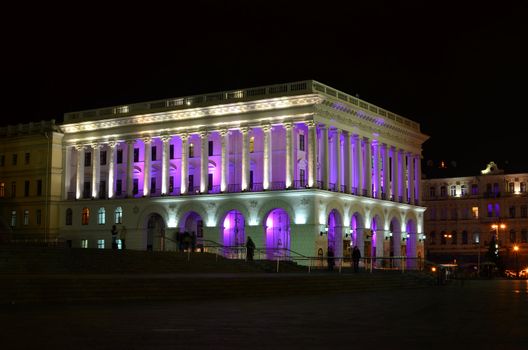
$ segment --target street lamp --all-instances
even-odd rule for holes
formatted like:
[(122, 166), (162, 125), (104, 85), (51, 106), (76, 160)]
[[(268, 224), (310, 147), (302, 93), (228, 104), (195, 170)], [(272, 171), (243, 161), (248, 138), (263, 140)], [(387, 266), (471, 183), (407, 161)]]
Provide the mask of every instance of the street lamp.
[(514, 245), (513, 249), (515, 254), (515, 262), (516, 274), (516, 278), (519, 278), (519, 272), (518, 255), (519, 247), (518, 245)]
[(499, 228), (501, 229), (505, 229), (506, 227), (507, 226), (503, 223), (499, 223), (501, 224), (493, 224), (492, 223), (491, 228), (495, 230), (495, 240), (496, 246), (495, 244), (496, 253), (495, 253), (498, 258), (499, 252)]

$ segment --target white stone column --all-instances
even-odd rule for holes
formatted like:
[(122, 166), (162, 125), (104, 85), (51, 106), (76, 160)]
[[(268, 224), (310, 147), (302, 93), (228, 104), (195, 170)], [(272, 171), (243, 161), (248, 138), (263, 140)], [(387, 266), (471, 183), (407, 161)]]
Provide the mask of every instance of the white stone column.
[(63, 149), (63, 161), (64, 175), (63, 182), (64, 180), (63, 188), (64, 190), (63, 199), (68, 199), (68, 195), (71, 190), (71, 147), (66, 145)]
[(375, 185), (375, 198), (381, 198), (381, 183), (380, 185), (381, 179), (381, 175), (380, 162), (381, 158), (380, 154), (381, 150), (379, 139), (373, 146), (375, 151), (374, 156), (374, 163), (373, 170), (376, 184)]
[(203, 131), (199, 134), (201, 139), (200, 158), (201, 169), (200, 174), (200, 193), (208, 193), (208, 165), (209, 161), (208, 150), (208, 140), (209, 140), (207, 131)]
[(336, 167), (337, 174), (336, 179), (336, 190), (337, 192), (341, 192), (341, 186), (342, 182), (341, 177), (342, 170), (341, 161), (341, 131), (340, 129), (336, 129), (335, 137)]
[(170, 166), (169, 162), (170, 144), (171, 136), (167, 135), (161, 136), (162, 144), (162, 162), (161, 195), (167, 195), (169, 191), (168, 180), (169, 180)]
[(402, 152), (402, 185), (403, 199), (406, 204), (409, 200), (409, 195), (408, 191), (409, 187), (409, 166), (410, 166), (408, 157), (407, 152)]
[(389, 187), (390, 182), (389, 179), (389, 148), (387, 144), (383, 144), (383, 149), (382, 147), (383, 155), (383, 188), (384, 198), (382, 199), (389, 199), (389, 196), (388, 198), (390, 192)]
[(108, 143), (109, 157), (108, 155), (109, 160), (108, 164), (108, 182), (107, 186), (108, 198), (113, 198), (114, 196), (114, 191), (115, 185), (114, 187), (115, 177), (115, 149), (117, 145), (117, 141), (111, 141)]
[(323, 185), (323, 189), (328, 190), (329, 188), (329, 173), (330, 168), (329, 149), (328, 126), (324, 125), (323, 127), (322, 125), (322, 132), (323, 136), (322, 136), (323, 158), (322, 179)]
[(351, 159), (351, 151), (350, 153), (351, 143), (350, 132), (346, 132), (344, 135), (344, 154), (345, 160), (344, 164), (345, 169), (344, 170), (346, 190), (346, 193), (352, 193), (353, 179), (353, 175), (351, 165), (352, 164)]
[(399, 164), (398, 172), (399, 174), (398, 182), (399, 184), (399, 193), (402, 199), (402, 201), (406, 201), (406, 183), (405, 168), (406, 170), (405, 161), (405, 155), (402, 149), (398, 150)]
[(249, 165), (249, 127), (244, 127), (239, 130), (242, 134), (242, 164), (241, 191), (245, 191), (249, 189), (249, 170), (250, 172)]
[(270, 174), (271, 166), (271, 156), (270, 152), (271, 146), (271, 125), (264, 125), (262, 128), (264, 136), (263, 145), (263, 189), (267, 191), (270, 187), (271, 181), (271, 172)]
[(366, 192), (368, 197), (372, 197), (372, 166), (371, 147), (371, 143), (369, 139), (365, 137), (364, 141), (364, 145), (365, 167), (365, 186)]
[(76, 186), (76, 199), (78, 199), (83, 198), (84, 180), (84, 158), (85, 154), (83, 145), (76, 145), (75, 147), (77, 151), (77, 163)]
[(415, 158), (412, 153), (408, 153), (408, 162), (409, 166), (408, 175), (408, 184), (410, 204), (414, 204), (415, 197), (414, 186), (414, 178), (415, 174), (414, 169), (414, 162)]
[(293, 153), (292, 140), (294, 131), (294, 127), (292, 123), (285, 123), (284, 125), (286, 136), (286, 144), (285, 167), (286, 171), (285, 178), (285, 188), (292, 188), (293, 184), (293, 174), (294, 170), (293, 161)]
[(415, 166), (415, 183), (416, 195), (416, 199), (418, 202), (418, 204), (420, 204), (422, 199), (421, 196), (421, 157), (420, 155), (416, 155), (415, 160), (416, 161)]
[(398, 200), (399, 193), (398, 170), (399, 165), (398, 156), (398, 150), (394, 147), (392, 147), (392, 170), (391, 168), (392, 174), (392, 194), (393, 200), (397, 202)]
[(356, 185), (357, 187), (357, 195), (363, 195), (363, 183), (364, 177), (363, 160), (362, 141), (360, 136), (356, 134), (355, 139), (355, 154), (356, 154), (355, 158), (356, 162), (355, 166), (357, 170), (356, 169), (357, 181)]
[(221, 192), (226, 192), (228, 189), (228, 178), (229, 168), (228, 153), (229, 131), (228, 129), (224, 129), (220, 131), (221, 141)]
[(91, 145), (92, 151), (92, 197), (94, 198), (98, 198), (99, 196), (100, 172), (100, 149), (101, 145), (95, 143)]
[(133, 197), (133, 180), (134, 158), (134, 147), (135, 141), (133, 140), (128, 140), (126, 141), (127, 145), (127, 158), (126, 181), (126, 191), (127, 197)]
[(145, 196), (149, 196), (150, 194), (150, 188), (151, 166), (151, 161), (152, 139), (149, 137), (145, 137), (143, 138), (144, 146), (144, 166), (143, 171), (144, 175), (143, 194)]
[(316, 164), (317, 144), (316, 131), (316, 127), (314, 121), (309, 121), (305, 124), (308, 126), (309, 135), (308, 136), (308, 187), (313, 188), (317, 180), (316, 171), (317, 167)]
[(179, 135), (180, 137), (182, 146), (181, 147), (181, 184), (180, 188), (181, 194), (186, 194), (188, 190), (187, 185), (188, 187), (188, 141), (189, 135), (185, 133)]

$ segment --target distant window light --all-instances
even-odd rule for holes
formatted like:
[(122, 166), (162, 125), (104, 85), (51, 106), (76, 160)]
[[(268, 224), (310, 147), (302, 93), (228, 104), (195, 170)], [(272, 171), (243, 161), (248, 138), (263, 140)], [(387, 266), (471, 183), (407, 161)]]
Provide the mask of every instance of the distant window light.
[(88, 248), (88, 240), (86, 239), (82, 239), (81, 242), (81, 248)]
[(29, 210), (25, 209), (27, 210), (24, 210), (24, 215), (23, 219), (24, 225), (29, 225)]
[(115, 114), (124, 114), (129, 112), (129, 106), (122, 106), (120, 107), (116, 107), (115, 110)]
[(461, 188), (461, 196), (466, 196), (468, 194), (468, 190), (467, 185), (462, 185)]
[(472, 207), (472, 212), (473, 218), (478, 219), (479, 215), (479, 208), (477, 207)]
[(255, 145), (255, 140), (254, 136), (251, 136), (249, 142), (249, 153), (254, 153), (255, 146), (254, 143)]
[(521, 182), (520, 185), (520, 191), (521, 193), (525, 193), (526, 191), (526, 184), (525, 182)]
[(82, 225), (88, 225), (89, 223), (89, 215), (90, 217), (89, 209), (87, 208), (83, 208), (82, 213), (82, 221), (81, 219)]
[(97, 240), (97, 248), (100, 249), (104, 249), (105, 247), (105, 241), (104, 239), (101, 239)]
[(11, 212), (11, 216), (10, 225), (11, 227), (15, 227), (16, 226), (17, 218), (17, 214), (16, 210), (12, 210)]
[(456, 196), (457, 192), (456, 190), (456, 186), (454, 185), (450, 187), (450, 196)]
[(115, 209), (114, 216), (114, 223), (117, 224), (122, 224), (122, 222), (123, 212), (122, 207), (118, 207)]
[(98, 211), (98, 224), (100, 225), (104, 225), (106, 222), (106, 218), (105, 209), (104, 207), (100, 207)]
[(495, 205), (495, 215), (496, 217), (500, 217), (500, 206), (497, 202)]
[(509, 188), (509, 193), (514, 193), (515, 191), (515, 183), (513, 182), (511, 182), (508, 184)]
[(5, 196), (5, 184), (4, 182), (0, 182), (0, 198), (6, 197)]
[(189, 158), (193, 158), (194, 156), (194, 144), (192, 143), (190, 143), (188, 149), (188, 156)]

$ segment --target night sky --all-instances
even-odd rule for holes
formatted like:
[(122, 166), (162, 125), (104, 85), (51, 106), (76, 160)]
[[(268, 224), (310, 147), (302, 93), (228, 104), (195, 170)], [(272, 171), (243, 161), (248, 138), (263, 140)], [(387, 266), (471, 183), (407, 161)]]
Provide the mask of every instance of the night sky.
[(60, 122), (65, 112), (122, 104), (308, 79), (316, 80), (416, 121), (430, 138), (423, 146), (424, 162), (444, 160), (461, 172), (471, 176), (492, 160), (513, 171), (528, 172), (525, 119), (528, 76), (528, 11), (517, 2), (502, 1), (492, 6), (477, 2), (478, 6), (462, 5), (458, 2), (439, 2), (439, 6), (409, 2), (404, 5), (372, 1), (361, 3), (304, 2), (194, 1), (192, 6), (158, 7), (95, 8), (81, 7), (31, 7), (31, 12), (15, 8), (5, 12), (6, 19), (2, 24), (3, 66), (2, 125), (24, 122), (55, 119)]

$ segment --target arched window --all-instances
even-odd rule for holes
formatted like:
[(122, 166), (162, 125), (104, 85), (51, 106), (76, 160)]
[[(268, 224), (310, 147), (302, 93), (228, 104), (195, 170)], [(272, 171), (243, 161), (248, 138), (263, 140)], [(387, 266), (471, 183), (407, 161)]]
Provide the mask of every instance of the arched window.
[(106, 222), (105, 208), (104, 207), (100, 207), (98, 211), (98, 224), (100, 225), (104, 225)]
[(68, 225), (72, 225), (72, 218), (73, 220), (72, 209), (70, 208), (69, 207), (66, 211), (66, 223), (64, 224)]
[(83, 208), (82, 213), (82, 225), (88, 225), (89, 223), (89, 215), (90, 217), (89, 209), (87, 208)]
[(430, 234), (430, 243), (431, 245), (435, 245), (436, 243), (436, 232), (434, 231), (433, 230)]
[(115, 210), (114, 217), (115, 215), (115, 224), (122, 224), (122, 216), (123, 214), (122, 207), (117, 207)]

